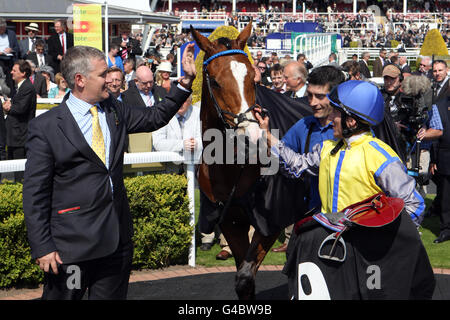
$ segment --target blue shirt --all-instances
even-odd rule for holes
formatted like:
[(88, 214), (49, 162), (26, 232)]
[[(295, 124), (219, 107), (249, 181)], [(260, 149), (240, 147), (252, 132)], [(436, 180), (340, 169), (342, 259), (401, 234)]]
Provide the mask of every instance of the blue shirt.
[(120, 56), (115, 56), (115, 64), (114, 62), (113, 64), (108, 55), (108, 68), (115, 66), (119, 68), (124, 72), (123, 60), (122, 59)]
[[(292, 126), (284, 136), (282, 140), (289, 148), (298, 153), (307, 153), (312, 151), (313, 146), (319, 143), (322, 145), (325, 140), (334, 139), (333, 132), (333, 127), (331, 122), (324, 127), (321, 126), (319, 120), (313, 116), (308, 116), (300, 120)], [(308, 208), (311, 209), (315, 207), (321, 207), (320, 197), (318, 187), (318, 176), (310, 176), (310, 200), (308, 204)], [(312, 128), (308, 150), (305, 150), (308, 133), (309, 129), (312, 125)]]
[[(69, 109), (80, 129), (89, 146), (92, 146), (92, 115), (89, 110), (93, 106), (88, 103), (75, 97), (71, 92), (70, 95), (66, 103)], [(106, 120), (106, 116), (104, 110), (97, 104), (98, 111), (99, 121), (103, 136), (104, 140), (105, 147), (105, 151), (106, 167), (109, 168), (109, 160), (110, 154), (111, 138), (109, 128)]]
[[(433, 104), (431, 109), (428, 113), (428, 118), (426, 123), (426, 127), (431, 129), (442, 130), (443, 130), (443, 127), (439, 112), (437, 106), (438, 105)], [(428, 150), (431, 148), (432, 142), (433, 141), (427, 140), (422, 140), (420, 148), (421, 150), (425, 149)]]

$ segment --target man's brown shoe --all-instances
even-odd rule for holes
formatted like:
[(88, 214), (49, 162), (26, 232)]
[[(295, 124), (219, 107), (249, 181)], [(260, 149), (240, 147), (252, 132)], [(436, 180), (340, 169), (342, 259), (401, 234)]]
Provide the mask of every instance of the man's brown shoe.
[(233, 256), (227, 251), (223, 250), (222, 250), (216, 255), (216, 259), (219, 260), (226, 260), (231, 257)]
[(287, 248), (287, 244), (283, 243), (282, 245), (276, 248), (273, 248), (272, 251), (275, 252), (286, 252)]

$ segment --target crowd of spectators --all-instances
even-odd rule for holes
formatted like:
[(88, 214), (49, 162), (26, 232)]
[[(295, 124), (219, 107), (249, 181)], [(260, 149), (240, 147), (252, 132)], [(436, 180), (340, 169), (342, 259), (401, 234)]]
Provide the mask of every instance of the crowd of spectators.
[[(315, 2), (306, 2), (305, 21), (318, 23), (322, 30), (332, 32), (337, 32), (341, 34), (343, 39), (343, 47), (355, 46), (371, 48), (382, 47), (416, 48), (422, 43), (426, 33), (430, 28), (430, 22), (440, 28), (442, 35), (448, 46), (450, 35), (450, 24), (443, 14), (449, 12), (450, 7), (440, 6), (433, 1), (408, 1), (408, 10), (406, 15), (403, 14), (402, 4), (392, 1), (382, 1), (380, 10), (386, 16), (385, 23), (376, 20), (373, 14), (374, 10), (363, 5), (356, 14), (352, 14), (352, 8), (336, 6), (336, 3), (325, 5), (319, 1)], [(186, 19), (227, 19), (228, 24), (237, 27), (241, 24), (252, 20), (256, 30), (249, 41), (249, 46), (261, 48), (265, 47), (265, 40), (267, 35), (274, 32), (283, 32), (283, 24), (289, 22), (296, 22), (299, 18), (303, 21), (301, 1), (297, 2), (299, 14), (292, 14), (292, 4), (273, 5), (259, 1), (257, 8), (251, 12), (245, 5), (238, 7), (237, 13), (233, 15), (225, 3), (212, 2), (209, 10), (204, 6), (199, 10), (195, 7), (191, 10), (175, 8), (173, 14)], [(163, 32), (163, 37), (158, 41), (163, 44), (175, 40), (186, 41), (186, 34), (172, 34)], [(396, 40), (393, 45), (391, 40)]]

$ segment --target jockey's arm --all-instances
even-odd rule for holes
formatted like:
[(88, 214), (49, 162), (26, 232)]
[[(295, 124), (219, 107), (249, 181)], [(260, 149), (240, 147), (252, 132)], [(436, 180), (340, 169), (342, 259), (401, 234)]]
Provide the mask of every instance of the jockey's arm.
[(305, 171), (312, 175), (318, 175), (319, 169), (321, 150), (322, 147), (320, 143), (314, 145), (311, 152), (303, 154), (298, 153), (289, 148), (283, 141), (280, 141), (276, 144), (272, 145), (271, 150), (272, 154), (277, 156), (280, 161), (280, 168), (283, 174), (291, 178), (299, 178)]
[(384, 167), (381, 172), (375, 173), (376, 182), (388, 197), (393, 197), (400, 198), (404, 200), (405, 205), (404, 209), (409, 214), (416, 225), (420, 225), (421, 221), (422, 221), (425, 207), (424, 198), (416, 191), (416, 182), (414, 178), (408, 175), (402, 162), (398, 160), (390, 163)]

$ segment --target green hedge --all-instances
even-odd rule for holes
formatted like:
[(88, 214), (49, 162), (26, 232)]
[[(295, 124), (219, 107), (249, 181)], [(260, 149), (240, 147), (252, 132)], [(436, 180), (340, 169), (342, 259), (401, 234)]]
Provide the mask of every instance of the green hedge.
[[(186, 263), (193, 229), (189, 224), (190, 217), (187, 193), (187, 179), (183, 176), (163, 174), (159, 175), (150, 175), (125, 179), (125, 184), (133, 218), (135, 231), (133, 240), (134, 244), (133, 269), (149, 268), (154, 269), (178, 263)], [(3, 183), (0, 188), (0, 288), (4, 288), (16, 286), (31, 286), (40, 284), (43, 279), (43, 273), (31, 258), (30, 249), (27, 239), (22, 206), (22, 184)]]

